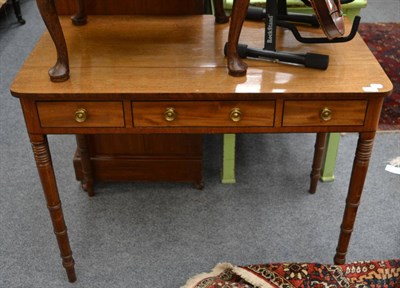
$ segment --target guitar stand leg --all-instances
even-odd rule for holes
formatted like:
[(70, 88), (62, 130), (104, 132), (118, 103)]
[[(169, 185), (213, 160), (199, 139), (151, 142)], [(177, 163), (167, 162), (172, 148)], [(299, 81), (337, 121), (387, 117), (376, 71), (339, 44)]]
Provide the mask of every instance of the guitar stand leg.
[[(260, 49), (251, 48), (244, 44), (238, 44), (238, 51), (239, 57), (244, 59), (248, 57), (253, 58), (261, 58), (270, 59), (275, 61), (298, 64), (302, 65), (308, 68), (320, 69), (321, 70), (326, 70), (328, 66), (329, 62), (329, 56), (320, 54), (310, 53), (302, 54), (298, 54), (283, 52)], [(227, 47), (225, 45), (225, 52)]]

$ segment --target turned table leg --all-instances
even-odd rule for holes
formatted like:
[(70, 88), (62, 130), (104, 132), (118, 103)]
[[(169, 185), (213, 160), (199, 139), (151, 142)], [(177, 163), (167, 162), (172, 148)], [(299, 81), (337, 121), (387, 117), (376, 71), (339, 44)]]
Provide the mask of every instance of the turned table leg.
[(241, 31), (247, 12), (250, 0), (235, 0), (233, 3), (229, 33), (228, 37), (227, 50), (227, 61), (228, 65), (229, 75), (234, 76), (242, 76), (246, 75), (247, 68), (247, 64), (241, 60), (239, 56), (237, 51), (238, 43)]
[(375, 132), (363, 132), (359, 134), (359, 138), (355, 155), (346, 203), (345, 209), (341, 226), (341, 230), (339, 240), (334, 259), (335, 264), (344, 264), (349, 243), (361, 197), (362, 192), (367, 172), (375, 135)]
[(223, 0), (213, 0), (215, 12), (215, 19), (216, 23), (226, 23), (229, 21), (229, 17), (225, 14), (225, 11), (223, 5)]
[(83, 0), (76, 0), (76, 4), (78, 9), (77, 13), (71, 17), (72, 23), (77, 26), (85, 25), (87, 22), (87, 16), (86, 12), (85, 1)]
[(316, 191), (317, 185), (321, 175), (321, 171), (323, 156), (325, 148), (327, 133), (323, 132), (319, 132), (321, 133), (317, 133), (315, 145), (314, 155), (311, 174), (310, 175), (310, 187), (309, 192), (313, 195)]
[(57, 53), (57, 62), (53, 67), (49, 69), (49, 74), (51, 81), (56, 82), (60, 82), (65, 81), (69, 79), (69, 64), (67, 48), (63, 32), (59, 20), (55, 6), (54, 0), (36, 0), (38, 8), (46, 26), (53, 41), (55, 45)]
[(83, 177), (82, 182), (82, 186), (83, 190), (87, 192), (90, 197), (94, 196), (94, 192), (93, 183), (94, 183), (92, 171), (92, 167), (90, 157), (87, 135), (76, 135), (77, 145), (80, 156), (82, 168)]
[(38, 135), (30, 134), (30, 139), (38, 171), (47, 205), (50, 215), (60, 251), (63, 265), (66, 270), (69, 282), (76, 282), (76, 276), (74, 266), (74, 260), (72, 256), (72, 252), (70, 246), (62, 209), (53, 168), (49, 149), (46, 136), (44, 135)]

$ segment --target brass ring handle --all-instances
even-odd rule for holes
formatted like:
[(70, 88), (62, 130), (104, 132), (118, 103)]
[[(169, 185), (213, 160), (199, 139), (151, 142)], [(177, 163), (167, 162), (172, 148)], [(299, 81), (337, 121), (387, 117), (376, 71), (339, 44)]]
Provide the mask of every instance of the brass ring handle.
[(332, 110), (328, 109), (330, 108), (325, 107), (321, 110), (320, 115), (321, 120), (326, 121), (328, 121), (332, 119)]
[(240, 110), (240, 108), (233, 108), (230, 113), (230, 119), (234, 122), (239, 122), (241, 120), (242, 114)]
[(164, 117), (166, 121), (171, 122), (175, 120), (177, 115), (176, 116), (176, 112), (174, 108), (170, 107), (166, 108), (166, 109), (164, 113)]
[(75, 111), (75, 121), (79, 123), (82, 123), (86, 121), (87, 117), (88, 114), (86, 109), (82, 108), (80, 108)]

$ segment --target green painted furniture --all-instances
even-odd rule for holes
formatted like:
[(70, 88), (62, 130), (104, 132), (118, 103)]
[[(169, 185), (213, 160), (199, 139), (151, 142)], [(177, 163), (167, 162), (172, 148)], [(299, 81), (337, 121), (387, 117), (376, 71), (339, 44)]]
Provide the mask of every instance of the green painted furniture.
[[(235, 172), (235, 134), (224, 134), (223, 155), (223, 162), (221, 176), (221, 182), (227, 184), (236, 183)], [(334, 171), (336, 162), (336, 158), (340, 139), (340, 133), (330, 133), (328, 134), (323, 167), (321, 173), (321, 180), (325, 182), (334, 181)], [(345, 4), (342, 5), (343, 12), (349, 19), (353, 20), (356, 15), (358, 15), (361, 9), (367, 6), (367, 0), (355, 0), (351, 3)], [(290, 12), (301, 13), (312, 13), (313, 11), (311, 7), (306, 7), (301, 0), (287, 0), (288, 7)], [(267, 1), (263, 0), (250, 0), (251, 5), (260, 6), (264, 7)], [(224, 0), (224, 8), (229, 11), (232, 7), (233, 0)]]
[[(343, 12), (351, 19), (352, 19), (359, 14), (361, 8), (365, 8), (367, 4), (367, 0), (355, 0), (351, 3), (345, 4), (342, 5)], [(287, 0), (288, 8), (289, 6), (289, 11), (299, 13), (312, 13), (312, 8), (305, 6), (301, 0)], [(266, 0), (250, 0), (251, 5), (261, 6), (265, 6)], [(233, 0), (224, 0), (224, 6), (226, 10), (230, 10), (232, 7)]]

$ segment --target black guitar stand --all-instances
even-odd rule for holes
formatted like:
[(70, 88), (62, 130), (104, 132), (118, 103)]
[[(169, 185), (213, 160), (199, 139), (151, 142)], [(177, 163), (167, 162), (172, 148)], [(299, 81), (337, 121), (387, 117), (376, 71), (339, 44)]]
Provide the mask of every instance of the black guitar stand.
[[(268, 0), (266, 9), (252, 6), (249, 7), (246, 19), (251, 20), (265, 20), (265, 30), (264, 49), (251, 48), (244, 44), (238, 44), (238, 53), (241, 58), (259, 58), (277, 62), (283, 62), (302, 65), (306, 67), (324, 70), (327, 69), (329, 62), (329, 55), (311, 53), (301, 54), (286, 52), (276, 51), (276, 27), (279, 26), (290, 30), (298, 41), (302, 43), (337, 43), (349, 41), (353, 39), (357, 32), (360, 21), (360, 16), (355, 16), (350, 34), (344, 37), (329, 39), (325, 37), (302, 37), (294, 23), (298, 23), (307, 24), (316, 27), (320, 26), (316, 16), (296, 13), (288, 13), (286, 0)], [(348, 3), (354, 0), (342, 0), (341, 3)], [(301, 0), (307, 5), (309, 4), (308, 0)], [(227, 45), (225, 45), (225, 55), (226, 53)]]

